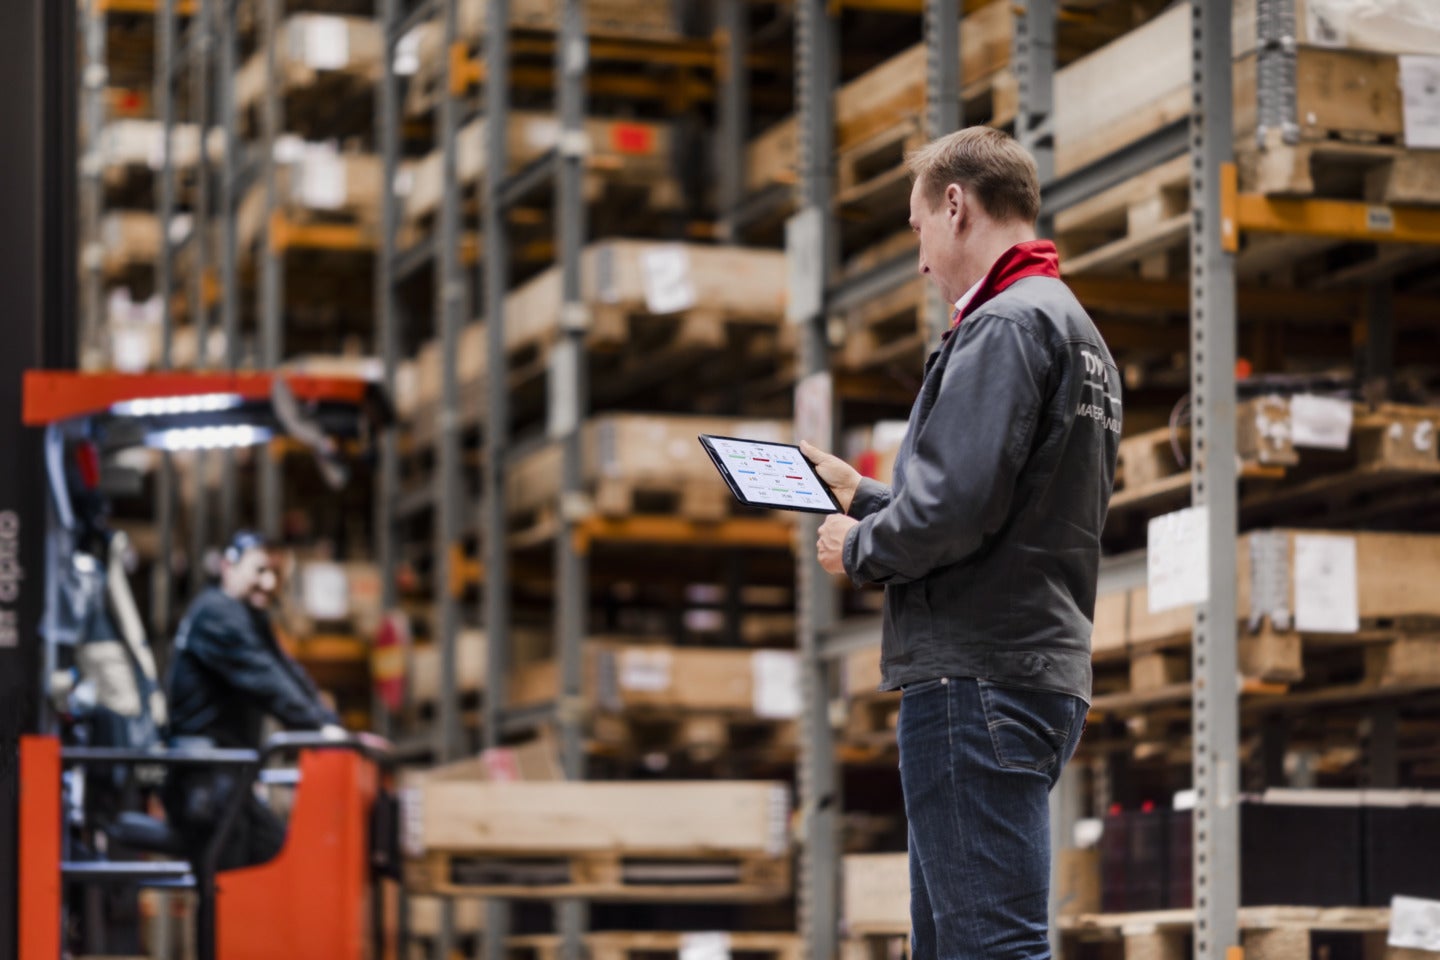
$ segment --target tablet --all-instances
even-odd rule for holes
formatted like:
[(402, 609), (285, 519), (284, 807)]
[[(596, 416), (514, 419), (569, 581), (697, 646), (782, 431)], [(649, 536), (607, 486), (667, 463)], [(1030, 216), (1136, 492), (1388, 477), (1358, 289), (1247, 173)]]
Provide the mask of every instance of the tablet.
[(843, 512), (833, 493), (820, 479), (797, 445), (700, 434), (699, 440), (736, 497), (743, 503), (759, 507), (819, 513), (836, 513)]

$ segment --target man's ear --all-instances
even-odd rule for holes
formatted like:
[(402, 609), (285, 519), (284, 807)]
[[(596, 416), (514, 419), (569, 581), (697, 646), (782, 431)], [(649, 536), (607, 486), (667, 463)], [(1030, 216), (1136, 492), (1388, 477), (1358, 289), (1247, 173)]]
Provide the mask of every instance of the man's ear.
[(947, 186), (945, 193), (945, 201), (949, 223), (953, 232), (958, 234), (965, 224), (968, 214), (966, 194), (962, 186), (957, 183), (952, 183)]

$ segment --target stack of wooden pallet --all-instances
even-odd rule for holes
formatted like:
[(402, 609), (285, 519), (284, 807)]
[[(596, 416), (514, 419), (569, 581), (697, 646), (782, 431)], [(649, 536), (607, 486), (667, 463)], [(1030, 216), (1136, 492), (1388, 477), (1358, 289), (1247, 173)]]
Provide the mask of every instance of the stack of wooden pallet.
[(442, 894), (540, 899), (578, 897), (601, 901), (762, 901), (785, 898), (790, 892), (788, 787), (776, 782), (500, 782), (477, 778), (474, 764), (416, 776), (403, 798), (408, 887)]

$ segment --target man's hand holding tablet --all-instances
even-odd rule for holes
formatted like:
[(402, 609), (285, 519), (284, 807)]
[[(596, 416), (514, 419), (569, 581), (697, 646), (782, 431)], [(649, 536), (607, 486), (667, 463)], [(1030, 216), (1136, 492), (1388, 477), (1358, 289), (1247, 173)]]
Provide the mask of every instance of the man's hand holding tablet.
[(820, 526), (817, 542), (820, 563), (826, 571), (836, 575), (844, 575), (843, 554), (845, 538), (858, 521), (846, 516), (860, 482), (860, 473), (841, 459), (803, 441), (799, 446), (743, 439), (702, 435), (699, 439), (734, 495), (743, 503), (763, 507), (830, 514)]
[(800, 450), (812, 465), (819, 478), (831, 489), (843, 511), (848, 514), (855, 493), (861, 479), (860, 473), (848, 463), (837, 456), (823, 451), (803, 439), (799, 445)]
[[(859, 472), (841, 458), (821, 450), (803, 440), (799, 447), (807, 459), (812, 462), (817, 475), (828, 485), (847, 514), (861, 479)], [(850, 530), (859, 522), (845, 514), (836, 514), (826, 518), (817, 532), (817, 555), (822, 568), (833, 575), (845, 575), (843, 558), (844, 544)]]

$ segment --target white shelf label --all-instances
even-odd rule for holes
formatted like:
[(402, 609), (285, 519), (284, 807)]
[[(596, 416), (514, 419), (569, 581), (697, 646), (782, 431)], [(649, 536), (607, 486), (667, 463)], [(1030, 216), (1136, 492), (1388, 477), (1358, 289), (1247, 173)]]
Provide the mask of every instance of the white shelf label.
[(1303, 632), (1336, 633), (1353, 633), (1359, 631), (1356, 539), (1348, 536), (1298, 535), (1294, 536), (1294, 592), (1297, 629)]
[(645, 300), (647, 309), (650, 313), (659, 315), (676, 313), (693, 307), (697, 301), (697, 294), (691, 275), (688, 251), (681, 245), (666, 245), (644, 250), (640, 256), (643, 275)]
[(309, 617), (323, 621), (344, 619), (349, 615), (348, 584), (344, 567), (335, 563), (313, 562), (304, 565), (302, 572), (303, 607)]
[(1400, 896), (1394, 896), (1391, 903), (1392, 915), (1387, 945), (1394, 947), (1430, 951), (1440, 951), (1440, 901)]
[(305, 23), (303, 60), (309, 66), (318, 70), (337, 70), (346, 67), (349, 62), (348, 23), (341, 17), (313, 16)]
[(730, 936), (723, 932), (704, 932), (682, 934), (678, 960), (730, 960)]
[(1398, 56), (1400, 83), (1402, 94), (1404, 127), (1406, 146), (1412, 149), (1440, 149), (1440, 56), (1406, 55)]
[(670, 653), (662, 649), (653, 650), (631, 649), (622, 651), (620, 656), (619, 683), (623, 690), (646, 692), (663, 692), (671, 687), (672, 659)]
[(755, 714), (759, 717), (770, 719), (789, 719), (799, 716), (801, 708), (799, 661), (797, 655), (790, 651), (761, 650), (752, 654), (752, 701)]
[(300, 203), (307, 208), (319, 210), (338, 210), (345, 206), (347, 191), (346, 166), (341, 156), (315, 151), (311, 151), (300, 163), (297, 170), (297, 193)]
[(1151, 519), (1148, 527), (1147, 572), (1148, 606), (1152, 614), (1176, 608), (1205, 602), (1209, 596), (1208, 537), (1208, 509), (1201, 505)]
[(1353, 416), (1353, 406), (1349, 401), (1303, 394), (1291, 398), (1290, 405), (1293, 444), (1297, 447), (1344, 450), (1349, 446)]

